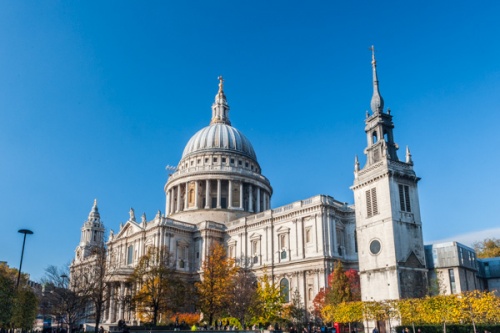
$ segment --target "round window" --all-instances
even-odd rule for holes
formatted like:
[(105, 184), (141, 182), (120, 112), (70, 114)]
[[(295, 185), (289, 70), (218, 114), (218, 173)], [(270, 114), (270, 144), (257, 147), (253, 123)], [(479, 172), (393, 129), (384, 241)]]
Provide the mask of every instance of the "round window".
[(375, 255), (379, 253), (381, 249), (381, 245), (379, 241), (377, 240), (373, 240), (370, 244), (370, 252)]

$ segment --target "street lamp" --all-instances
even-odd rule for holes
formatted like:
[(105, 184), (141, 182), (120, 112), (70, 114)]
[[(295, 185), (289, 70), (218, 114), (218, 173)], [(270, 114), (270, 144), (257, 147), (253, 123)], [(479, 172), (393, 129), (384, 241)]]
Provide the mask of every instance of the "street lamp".
[[(70, 280), (69, 279), (67, 275), (63, 273), (60, 277), (62, 278), (62, 288), (67, 289), (65, 282), (66, 279)], [(61, 302), (65, 305), (66, 304), (65, 302), (67, 295), (66, 291), (65, 289), (62, 298), (63, 298), (63, 302)], [(64, 321), (64, 318), (63, 317), (62, 314), (60, 319), (61, 321), (60, 326), (62, 330), (63, 319)], [(66, 307), (65, 308), (66, 310)]]
[(62, 278), (63, 283), (62, 283), (64, 288), (68, 289), (67, 288), (67, 286), (65, 284), (65, 279), (69, 279), (69, 278), (66, 274), (62, 274), (60, 277)]
[(21, 229), (17, 232), (24, 234), (24, 236), (22, 250), (20, 264), (17, 281), (16, 288), (19, 286), (20, 279), (22, 266), (24, 251), (26, 236), (28, 234), (30, 235), (34, 233), (30, 230), (26, 229)]

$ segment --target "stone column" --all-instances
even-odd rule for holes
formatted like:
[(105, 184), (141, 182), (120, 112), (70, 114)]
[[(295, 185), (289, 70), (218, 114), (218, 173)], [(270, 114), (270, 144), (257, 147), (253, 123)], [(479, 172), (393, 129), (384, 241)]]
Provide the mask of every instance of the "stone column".
[(232, 182), (231, 180), (228, 180), (228, 209), (232, 209), (233, 197), (233, 192), (232, 194), (233, 189)]
[(221, 181), (219, 178), (217, 181), (217, 204), (216, 208), (219, 209), (221, 208)]
[(110, 287), (110, 292), (109, 309), (108, 322), (112, 323), (116, 321), (115, 318), (115, 303), (114, 290), (115, 292), (114, 284), (112, 283), (110, 283), (109, 289)]
[(179, 212), (180, 210), (181, 194), (179, 193), (181, 193), (180, 189), (180, 185), (178, 185), (177, 187), (176, 185), (177, 195), (177, 203), (176, 212)]
[(209, 201), (210, 201), (210, 180), (206, 180), (206, 192), (205, 197), (206, 195), (205, 202), (205, 209), (209, 209), (211, 204)]
[(249, 212), (254, 212), (253, 205), (253, 187), (250, 183), (249, 185)]
[(338, 247), (337, 232), (336, 233), (337, 228), (336, 227), (337, 221), (336, 219), (332, 217), (333, 222), (332, 225), (332, 230), (331, 230), (333, 238), (333, 251), (335, 255), (338, 255)]
[(124, 298), (124, 292), (125, 284), (124, 282), (120, 282), (119, 301), (119, 309), (118, 314), (119, 320), (123, 318)]
[(184, 211), (188, 209), (188, 197), (189, 191), (188, 187), (189, 183), (187, 181), (185, 184), (185, 192), (184, 205), (184, 209), (183, 209)]
[[(305, 246), (305, 222), (303, 217), (301, 218), (300, 219), (301, 223), (300, 230), (300, 239), (301, 244), (302, 258), (305, 258), (305, 251), (306, 253)], [(312, 238), (312, 233), (311, 236)]]
[(243, 209), (243, 181), (241, 181), (240, 184), (240, 207), (239, 207), (242, 211)]
[(195, 202), (194, 204), (196, 209), (200, 208), (199, 207), (199, 201), (198, 199), (199, 195), (198, 191), (199, 193), (199, 188), (198, 181), (195, 181)]
[(256, 196), (256, 211), (257, 213), (261, 212), (260, 201), (260, 196), (261, 188), (259, 187), (257, 187)]
[(267, 210), (266, 205), (266, 194), (265, 189), (264, 191), (261, 187), (261, 191), (260, 189), (262, 200), (261, 211), (263, 211)]
[(170, 212), (174, 213), (175, 211), (175, 190), (174, 190), (175, 188), (174, 187), (170, 189), (171, 194), (170, 211)]
[(166, 196), (166, 201), (165, 212), (165, 216), (168, 216), (169, 210), (169, 205), (170, 195), (170, 191), (167, 191)]

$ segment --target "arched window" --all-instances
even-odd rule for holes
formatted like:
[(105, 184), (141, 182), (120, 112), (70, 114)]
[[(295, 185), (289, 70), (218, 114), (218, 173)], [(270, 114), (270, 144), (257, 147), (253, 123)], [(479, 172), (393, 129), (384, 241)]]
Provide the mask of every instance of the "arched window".
[(372, 143), (375, 144), (378, 140), (378, 136), (376, 131), (375, 130), (372, 134)]
[(285, 278), (283, 278), (280, 282), (280, 292), (284, 302), (289, 302), (289, 281)]
[(387, 131), (384, 131), (384, 140), (385, 142), (389, 142), (389, 136)]

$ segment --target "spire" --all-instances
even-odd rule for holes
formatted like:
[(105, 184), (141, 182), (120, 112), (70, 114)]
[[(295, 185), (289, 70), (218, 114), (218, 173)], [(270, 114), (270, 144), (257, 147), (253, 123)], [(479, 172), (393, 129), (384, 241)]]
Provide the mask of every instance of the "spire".
[(355, 167), (354, 165), (355, 172), (358, 172), (360, 168), (359, 159), (358, 161), (358, 157), (359, 156), (355, 155)]
[(100, 218), (100, 216), (97, 205), (97, 199), (94, 199), (93, 207), (92, 208), (88, 218), (89, 220), (98, 219)]
[(406, 163), (412, 165), (413, 165), (412, 156), (410, 150), (408, 146), (406, 146)]
[(372, 45), (370, 49), (372, 52), (372, 59), (373, 81), (373, 95), (371, 101), (371, 109), (374, 114), (383, 112), (384, 102), (382, 96), (380, 95), (379, 88), (377, 73), (376, 68), (375, 49), (373, 45)]
[(210, 124), (221, 123), (231, 125), (229, 118), (229, 106), (226, 99), (223, 88), (223, 84), (224, 80), (222, 76), (219, 76), (219, 88), (217, 93), (215, 97), (215, 100), (212, 106), (212, 118)]

